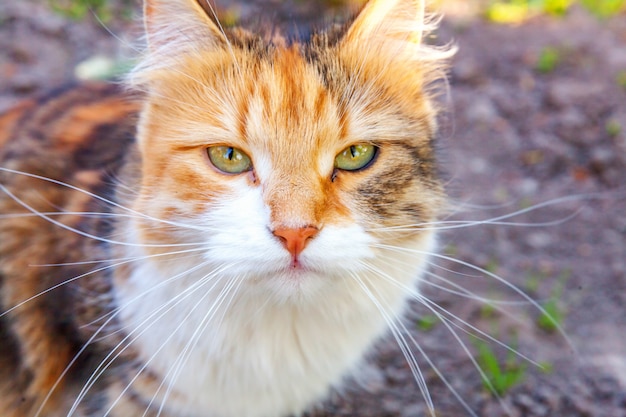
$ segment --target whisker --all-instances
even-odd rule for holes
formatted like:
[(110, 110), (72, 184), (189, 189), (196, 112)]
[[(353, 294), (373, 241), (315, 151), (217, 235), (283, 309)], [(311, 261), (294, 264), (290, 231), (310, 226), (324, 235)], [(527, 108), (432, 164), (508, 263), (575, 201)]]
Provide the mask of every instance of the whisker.
[[(65, 280), (30, 297), (22, 301), (10, 308), (0, 313), (0, 318), (31, 301), (52, 291), (77, 280), (106, 270), (115, 268), (132, 262), (154, 258), (194, 252), (204, 250), (205, 250), (204, 246), (194, 249), (147, 255), (142, 257), (120, 258), (119, 262), (101, 267), (79, 275)], [(42, 266), (55, 266), (76, 265), (100, 263), (109, 262), (107, 261), (88, 261), (82, 262), (61, 264), (41, 265)]]
[[(94, 321), (94, 323), (109, 315), (109, 317), (82, 346), (65, 368), (52, 386), (39, 408), (34, 417), (38, 417), (54, 391), (71, 368), (86, 349), (91, 344), (98, 340), (102, 340), (102, 338), (98, 338), (98, 336), (102, 330), (114, 320), (123, 307), (118, 307), (99, 319)], [(144, 295), (155, 290), (180, 277), (183, 274), (179, 274), (162, 282), (146, 291), (140, 296), (138, 296), (131, 300), (127, 304), (127, 305), (139, 299)], [(95, 273), (100, 271), (118, 265), (107, 265), (109, 266), (87, 273)], [(120, 331), (119, 329), (107, 335), (109, 336)], [(78, 406), (80, 400), (77, 398), (75, 405)], [(74, 280), (80, 278), (80, 276), (71, 279)], [(109, 356), (108, 355), (102, 362), (106, 361)], [(192, 272), (193, 268), (187, 272), (185, 273)], [(71, 413), (67, 415), (69, 417)], [(6, 314), (7, 312), (1, 313)], [(114, 348), (111, 353), (115, 350)], [(14, 306), (11, 310), (15, 308)]]
[[(113, 217), (117, 216), (113, 213), (81, 212), (62, 212), (57, 211), (53, 212), (39, 212), (40, 214), (51, 217), (55, 216), (72, 215), (88, 217)], [(37, 215), (31, 212), (32, 213), (0, 214), (0, 220), (5, 219), (27, 218), (38, 217)]]
[(396, 322), (395, 318), (389, 316), (389, 315), (378, 299), (374, 295), (362, 279), (355, 272), (350, 275), (357, 283), (376, 307), (387, 323), (391, 331), (393, 336), (406, 359), (410, 369), (418, 386), (423, 396), (432, 417), (435, 417), (434, 410), (434, 405), (424, 377), (419, 366), (417, 361), (403, 336), (396, 326)]
[(413, 249), (405, 248), (382, 244), (376, 244), (375, 247), (391, 250), (399, 252), (412, 253), (429, 256), (440, 259), (449, 261), (476, 271), (495, 280), (511, 290), (522, 298), (544, 315), (548, 317), (559, 333), (566, 341), (574, 353), (577, 354), (577, 351), (573, 343), (560, 324), (554, 320), (550, 314), (536, 301), (518, 287), (492, 272), (465, 261), (445, 255)]
[(494, 307), (498, 312), (507, 313), (498, 306), (515, 306), (528, 305), (527, 301), (513, 300), (504, 300), (484, 297), (475, 292), (468, 290), (460, 285), (453, 282), (441, 276), (428, 271), (424, 273), (430, 277), (440, 280), (456, 289), (454, 290), (445, 286), (436, 284), (428, 280), (421, 281), (422, 285), (427, 285), (456, 296), (473, 300)]
[[(392, 284), (402, 289), (427, 308), (439, 319), (449, 332), (453, 336), (486, 383), (489, 389), (496, 395), (504, 409), (510, 414), (508, 407), (497, 393), (481, 367), (471, 353), (465, 342), (461, 339), (451, 326), (455, 327), (467, 334), (471, 334), (461, 326), (458, 325), (457, 320), (488, 339), (511, 351), (522, 358), (535, 365), (540, 367), (540, 365), (526, 356), (502, 342), (473, 326), (449, 312), (445, 309), (422, 295), (414, 289), (410, 288), (405, 285), (398, 282), (387, 274), (372, 266), (367, 264), (361, 264), (368, 269), (386, 280)], [(460, 403), (472, 416), (477, 417), (466, 402), (460, 396), (437, 369), (428, 358), (427, 360), (442, 379), (448, 388), (460, 402)], [(410, 334), (404, 325), (402, 325), (415, 345), (424, 357), (428, 357), (417, 342)], [(447, 317), (447, 316), (453, 317), (454, 321)]]
[[(436, 284), (428, 280), (422, 280), (419, 282), (423, 285), (427, 285), (445, 292), (461, 297), (474, 300), (492, 306), (502, 313), (506, 313), (497, 306), (504, 305), (528, 305), (529, 303), (525, 301), (513, 300), (507, 300), (487, 298), (465, 288), (449, 279), (443, 277), (430, 271), (424, 271), (423, 274), (443, 282), (447, 285), (453, 287), (455, 290), (449, 288), (442, 285)], [(436, 263), (430, 262), (426, 262), (429, 266), (440, 269), (453, 274), (467, 277), (476, 278), (480, 276), (465, 274), (444, 267)], [(404, 265), (408, 267), (413, 265), (409, 262), (398, 260), (394, 260), (396, 264)]]
[(134, 52), (138, 53), (141, 52), (139, 48), (135, 47), (132, 43), (127, 41), (123, 38), (115, 33), (100, 17), (97, 12), (90, 7), (89, 9), (92, 15), (96, 20), (101, 27), (114, 39), (121, 45), (130, 48)]
[[(184, 228), (202, 231), (207, 229), (200, 227), (195, 227), (191, 225), (156, 218), (142, 213), (127, 207), (86, 190), (68, 183), (43, 176), (22, 171), (1, 167), (0, 168), (0, 172), (5, 172), (13, 174), (20, 175), (52, 183), (81, 193), (97, 200), (101, 201), (110, 206), (118, 208), (126, 212), (128, 212), (140, 218), (156, 222)], [(0, 184), (0, 189), (6, 193), (18, 203), (36, 215), (39, 213), (35, 210), (18, 197), (11, 192), (2, 184)]]
[(374, 232), (388, 232), (411, 231), (450, 230), (478, 226), (493, 226), (524, 227), (528, 228), (537, 227), (544, 227), (557, 226), (565, 223), (574, 218), (582, 211), (578, 209), (575, 213), (571, 214), (564, 218), (557, 220), (545, 222), (512, 222), (494, 221), (490, 219), (486, 220), (468, 221), (449, 221), (429, 222), (398, 226), (392, 226), (367, 230)]
[[(575, 354), (577, 354), (574, 344), (561, 325), (555, 321), (545, 309), (536, 301), (518, 287), (510, 283), (503, 278), (491, 272), (470, 263), (444, 255), (440, 255), (435, 253), (426, 252), (414, 249), (399, 248), (385, 245), (381, 245), (389, 249), (412, 253), (418, 253), (422, 255), (427, 255), (450, 261), (475, 270), (496, 280), (496, 281), (510, 289), (543, 314), (550, 319), (552, 323), (570, 347)], [(467, 326), (493, 341), (500, 344), (498, 340), (493, 338), (486, 333), (482, 333), (480, 329), (476, 328), (468, 323), (455, 316), (452, 316)], [(540, 367), (540, 365), (532, 360), (521, 355), (525, 359), (531, 363)], [(502, 347), (507, 347), (503, 343)], [(424, 298), (420, 295), (425, 300), (429, 299)], [(518, 352), (512, 351), (517, 354)], [(418, 294), (414, 292), (412, 294)]]
[[(225, 288), (221, 290), (212, 306), (205, 314), (202, 320), (198, 324), (196, 329), (187, 342), (183, 350), (172, 365), (171, 371), (173, 371), (172, 375), (160, 406), (157, 415), (159, 417), (163, 411), (165, 404), (170, 395), (175, 383), (183, 369), (184, 364), (188, 361), (191, 356), (192, 351), (199, 341), (201, 336), (204, 332), (212, 320), (219, 311), (225, 301), (227, 305), (222, 310), (222, 318), (216, 323), (216, 327), (220, 326), (225, 313), (238, 291), (243, 280), (234, 278), (227, 283)], [(168, 371), (150, 403), (151, 404), (165, 381), (170, 374)], [(226, 301), (227, 297), (231, 293), (230, 299)]]
[[(436, 284), (428, 280), (422, 280), (419, 282), (423, 285), (427, 285), (440, 290), (454, 295), (483, 303), (491, 306), (501, 313), (509, 315), (502, 309), (498, 306), (513, 306), (529, 305), (528, 301), (514, 300), (505, 300), (501, 299), (487, 298), (475, 292), (467, 290), (467, 289), (451, 280), (427, 270), (423, 272), (425, 275), (436, 279), (455, 289), (455, 290), (442, 285)], [(429, 266), (440, 269), (453, 274), (466, 277), (477, 278), (478, 276), (461, 273), (442, 266), (433, 262), (426, 262)], [(412, 263), (396, 260), (395, 262), (399, 264), (406, 265), (407, 267), (412, 266)]]
[[(157, 321), (192, 294), (195, 290), (208, 282), (221, 271), (213, 271), (202, 279), (196, 282), (175, 296), (166, 303), (155, 310), (147, 317), (137, 324), (136, 329), (127, 334), (111, 351), (101, 362), (96, 368), (81, 389), (67, 417), (71, 417), (86, 394), (113, 363), (120, 356), (142, 335), (152, 327)], [(209, 264), (208, 261), (203, 264), (199, 264), (164, 281), (130, 300), (123, 306), (117, 307), (115, 316), (132, 303), (142, 298), (147, 294), (179, 278), (203, 267)], [(133, 382), (138, 378), (142, 371), (147, 367), (158, 352), (160, 352), (164, 345), (162, 345), (153, 356), (150, 361), (146, 362), (137, 375), (133, 378)], [(139, 330), (143, 325), (150, 322), (152, 320), (151, 324), (145, 327), (140, 332)], [(121, 395), (111, 407), (111, 410), (117, 402), (121, 399)], [(129, 387), (124, 390), (125, 394)], [(173, 337), (174, 333), (167, 339)], [(179, 326), (182, 326), (182, 320)], [(126, 343), (125, 347), (121, 346)]]
[(542, 227), (557, 226), (565, 223), (576, 217), (581, 212), (580, 208), (563, 218), (551, 221), (543, 222), (506, 222), (505, 220), (531, 212), (542, 208), (577, 199), (581, 199), (581, 196), (571, 196), (573, 197), (555, 199), (503, 215), (483, 220), (471, 220), (467, 221), (461, 220), (447, 220), (431, 222), (426, 222), (404, 225), (373, 228), (368, 228), (368, 231), (375, 232), (419, 231), (436, 230), (449, 230), (469, 227), (490, 225), (494, 226), (525, 227)]
[(238, 74), (242, 83), (245, 81), (245, 77), (241, 68), (236, 58), (235, 52), (233, 47), (231, 43), (228, 39), (226, 32), (219, 18), (216, 10), (209, 0), (205, 0), (205, 4), (206, 3), (212, 15), (213, 20), (223, 35), (227, 42), (228, 47), (234, 64), (235, 64)]
[(19, 198), (5, 187), (4, 185), (0, 184), (0, 190), (4, 192), (17, 203), (35, 215), (63, 229), (90, 239), (114, 245), (137, 247), (157, 247), (161, 248), (165, 247), (192, 246), (198, 244), (196, 243), (159, 244), (155, 244), (141, 243), (142, 244), (126, 242), (103, 238), (70, 226), (64, 224), (40, 212)]
[[(142, 366), (119, 395), (117, 399), (114, 401), (106, 415), (111, 411), (131, 386), (140, 376), (143, 372), (157, 356), (166, 345), (169, 340), (178, 332), (185, 322), (201, 303), (211, 292), (222, 279), (219, 274), (232, 265), (226, 265), (216, 270), (205, 276), (191, 287), (182, 292), (188, 294), (161, 314), (153, 323), (157, 321), (179, 304), (217, 276), (218, 278), (191, 310), (187, 314), (161, 345)], [(159, 391), (170, 372), (168, 372), (162, 380), (147, 407), (146, 412), (149, 410), (151, 405), (155, 401)], [(151, 324), (139, 333), (134, 339), (130, 341), (128, 345), (132, 344), (139, 336), (149, 329), (153, 325)], [(152, 317), (158, 310), (137, 326), (138, 328), (152, 318)], [(214, 303), (207, 314), (211, 314), (210, 312), (217, 308)], [(223, 289), (218, 296), (218, 300), (221, 298), (224, 291)], [(228, 289), (232, 283), (227, 283)], [(175, 362), (179, 362), (180, 356)], [(165, 404), (163, 400), (161, 407)], [(159, 414), (162, 412), (160, 408)]]

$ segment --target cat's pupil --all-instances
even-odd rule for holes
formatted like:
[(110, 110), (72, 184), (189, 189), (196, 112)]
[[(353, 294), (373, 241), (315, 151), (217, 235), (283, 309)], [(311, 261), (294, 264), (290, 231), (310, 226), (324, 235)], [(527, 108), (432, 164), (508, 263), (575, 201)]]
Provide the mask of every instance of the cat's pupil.
[(212, 164), (221, 171), (230, 174), (237, 174), (251, 170), (252, 166), (250, 158), (242, 151), (240, 149), (229, 146), (211, 146), (207, 148), (208, 155)]
[(356, 149), (354, 145), (352, 146), (350, 146), (350, 152), (352, 156), (352, 157), (356, 157), (358, 155), (358, 151), (357, 153)]

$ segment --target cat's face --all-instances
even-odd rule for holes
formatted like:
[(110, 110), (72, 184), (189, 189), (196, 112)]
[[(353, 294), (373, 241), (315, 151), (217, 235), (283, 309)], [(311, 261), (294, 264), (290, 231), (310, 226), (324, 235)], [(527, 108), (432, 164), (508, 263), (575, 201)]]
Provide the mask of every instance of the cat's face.
[[(278, 286), (314, 274), (336, 276), (363, 271), (373, 258), (390, 256), (380, 245), (414, 245), (425, 238), (418, 226), (435, 220), (441, 205), (441, 189), (435, 177), (432, 144), (435, 112), (426, 91), (426, 69), (408, 55), (415, 44), (408, 38), (401, 41), (383, 31), (364, 14), (336, 41), (321, 37), (309, 44), (285, 46), (282, 40), (266, 41), (241, 32), (226, 38), (198, 8), (194, 12), (197, 25), (204, 25), (202, 42), (159, 67), (144, 69), (149, 100), (142, 118), (139, 140), (143, 164), (141, 192), (133, 208), (148, 216), (189, 227), (160, 226), (151, 221), (139, 221), (136, 226), (143, 245), (195, 244), (203, 246), (203, 257), (230, 274), (257, 279), (279, 276)], [(152, 38), (154, 54), (159, 54), (160, 32), (156, 31)], [(169, 38), (163, 47), (172, 48)], [(152, 252), (167, 250), (157, 246)]]

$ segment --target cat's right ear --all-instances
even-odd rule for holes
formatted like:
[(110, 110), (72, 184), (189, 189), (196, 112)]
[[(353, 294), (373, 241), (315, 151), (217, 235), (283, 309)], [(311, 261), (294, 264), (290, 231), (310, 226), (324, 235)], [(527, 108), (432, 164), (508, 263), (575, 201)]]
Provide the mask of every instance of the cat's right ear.
[(143, 89), (161, 77), (163, 71), (171, 71), (190, 57), (193, 59), (197, 54), (225, 49), (228, 45), (228, 41), (216, 18), (216, 14), (208, 0), (144, 0), (144, 25), (147, 48), (144, 54), (126, 80), (129, 85)]
[(213, 47), (226, 46), (227, 40), (218, 24), (216, 12), (207, 0), (144, 0), (144, 26), (148, 44), (149, 52), (167, 56), (176, 56), (196, 50), (201, 46), (203, 50)]

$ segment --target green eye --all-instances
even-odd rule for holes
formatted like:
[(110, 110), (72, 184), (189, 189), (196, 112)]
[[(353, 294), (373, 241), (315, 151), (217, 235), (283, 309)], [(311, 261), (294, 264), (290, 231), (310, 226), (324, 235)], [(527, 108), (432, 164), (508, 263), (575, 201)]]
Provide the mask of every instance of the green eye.
[(334, 165), (336, 168), (348, 171), (355, 171), (366, 167), (373, 159), (376, 153), (377, 148), (373, 145), (369, 144), (356, 144), (345, 149), (336, 156)]
[(211, 162), (216, 168), (225, 173), (234, 174), (238, 174), (252, 169), (252, 163), (248, 155), (239, 149), (227, 146), (212, 146), (206, 149)]

